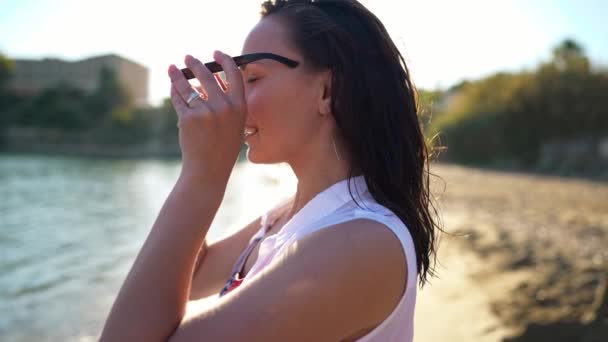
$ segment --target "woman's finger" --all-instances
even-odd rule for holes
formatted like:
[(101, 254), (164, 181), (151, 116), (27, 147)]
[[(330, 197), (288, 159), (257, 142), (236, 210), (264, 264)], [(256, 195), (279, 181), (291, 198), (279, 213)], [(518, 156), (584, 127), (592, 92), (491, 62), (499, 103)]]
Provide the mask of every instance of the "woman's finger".
[(217, 83), (213, 73), (196, 58), (189, 55), (187, 55), (185, 59), (185, 64), (193, 73), (199, 81), (202, 86), (205, 90), (208, 97), (208, 101), (213, 101), (218, 98), (224, 96), (224, 95)]
[(227, 93), (230, 94), (230, 98), (234, 101), (243, 101), (244, 95), (244, 87), (241, 72), (240, 70), (234, 61), (229, 55), (225, 54), (220, 51), (216, 51), (214, 54), (214, 59), (217, 63), (221, 65), (225, 73), (228, 83), (228, 87), (229, 89)]
[(179, 93), (174, 83), (172, 83), (171, 86), (170, 96), (173, 105), (179, 118), (181, 114), (186, 112), (191, 109), (187, 105)]
[(195, 90), (193, 89), (191, 85), (186, 79), (182, 73), (176, 66), (172, 64), (169, 68), (168, 73), (170, 78), (182, 100), (185, 102)]
[(203, 87), (201, 86), (194, 86), (193, 88), (200, 93), (202, 98), (205, 100), (209, 99), (208, 98), (208, 96), (205, 91)]

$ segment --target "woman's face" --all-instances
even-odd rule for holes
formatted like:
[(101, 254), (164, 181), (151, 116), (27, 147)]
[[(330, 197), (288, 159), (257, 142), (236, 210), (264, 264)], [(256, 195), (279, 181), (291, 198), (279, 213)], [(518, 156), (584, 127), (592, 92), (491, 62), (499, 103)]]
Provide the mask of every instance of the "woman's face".
[(276, 18), (268, 17), (261, 20), (250, 32), (243, 46), (243, 54), (267, 52), (277, 54), (301, 63), (295, 68), (291, 68), (277, 61), (266, 59), (247, 64), (242, 73), (245, 86), (245, 92), (248, 114), (246, 120), (246, 131), (257, 129), (257, 133), (247, 137), (245, 143), (249, 146), (247, 157), (252, 163), (278, 163), (292, 160), (299, 155), (309, 153), (314, 145), (314, 141), (320, 138), (319, 129), (323, 121), (318, 109), (323, 90), (324, 74), (319, 72), (315, 73), (304, 70), (302, 57), (289, 43), (285, 24)]

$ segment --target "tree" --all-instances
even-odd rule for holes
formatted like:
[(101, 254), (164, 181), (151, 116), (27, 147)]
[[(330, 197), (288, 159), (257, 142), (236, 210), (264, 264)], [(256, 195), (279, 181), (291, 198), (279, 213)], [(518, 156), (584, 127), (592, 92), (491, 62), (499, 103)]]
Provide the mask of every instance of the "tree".
[(33, 101), (24, 109), (19, 117), (19, 123), (22, 125), (43, 128), (49, 128), (69, 130), (75, 130), (87, 127), (90, 124), (84, 114), (84, 106), (83, 99), (85, 95), (83, 91), (65, 83), (61, 83), (51, 88), (46, 89), (32, 100)]
[(577, 42), (571, 39), (566, 39), (553, 49), (553, 64), (560, 72), (569, 71), (589, 73), (590, 69), (590, 64), (589, 60), (585, 54), (584, 48)]
[(126, 87), (121, 84), (116, 74), (113, 70), (106, 68), (102, 68), (99, 75), (98, 86), (94, 93), (88, 98), (87, 103), (88, 112), (92, 115), (94, 121), (98, 121), (111, 120), (112, 113), (118, 110), (124, 111), (127, 108), (132, 108), (132, 99)]
[(536, 70), (513, 73), (497, 73), (482, 79), (460, 84), (447, 91), (452, 98), (445, 110), (432, 124), (428, 132), (431, 136), (439, 131), (447, 144), (450, 157), (460, 161), (484, 162), (499, 161), (516, 162), (521, 165), (533, 166), (541, 159), (543, 146), (556, 142), (579, 141), (598, 141), (608, 133), (608, 118), (605, 114), (608, 108), (608, 71), (597, 68), (591, 69), (589, 60), (580, 44), (573, 40), (565, 40), (553, 49), (553, 59), (540, 65)]
[(14, 61), (1, 53), (0, 54), (0, 130), (8, 126), (15, 118), (19, 100), (15, 95), (8, 90), (8, 84), (12, 76), (14, 68)]
[(7, 85), (11, 78), (14, 67), (14, 61), (10, 59), (6, 56), (0, 52), (0, 92), (4, 93)]

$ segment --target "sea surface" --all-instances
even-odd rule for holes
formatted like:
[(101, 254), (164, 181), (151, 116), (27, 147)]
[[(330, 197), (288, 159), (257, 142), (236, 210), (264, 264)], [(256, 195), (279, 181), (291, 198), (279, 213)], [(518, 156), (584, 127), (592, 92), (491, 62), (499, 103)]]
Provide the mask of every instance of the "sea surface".
[[(98, 337), (118, 290), (144, 241), (160, 209), (175, 183), (181, 167), (180, 160), (121, 160), (75, 157), (0, 155), (0, 341), (94, 341)], [(209, 231), (208, 238), (211, 242), (241, 228), (295, 190), (295, 178), (286, 165), (255, 165), (245, 161), (236, 164), (221, 207)]]

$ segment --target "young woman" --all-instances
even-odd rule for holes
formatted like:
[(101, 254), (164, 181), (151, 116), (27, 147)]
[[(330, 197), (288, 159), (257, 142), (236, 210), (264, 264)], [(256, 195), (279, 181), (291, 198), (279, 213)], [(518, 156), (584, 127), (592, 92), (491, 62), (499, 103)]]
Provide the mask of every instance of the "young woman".
[[(218, 78), (196, 58), (186, 55), (185, 63), (202, 85), (204, 97), (193, 90), (181, 71), (171, 64), (168, 72), (172, 82), (171, 98), (179, 117), (179, 136), (183, 159), (181, 175), (165, 203), (117, 297), (102, 334), (104, 341), (412, 341), (417, 282), (422, 287), (433, 270), (437, 224), (433, 221), (428, 185), (428, 150), (417, 116), (416, 93), (403, 58), (379, 20), (357, 1), (291, 1), (275, 0), (262, 3), (262, 18), (246, 38), (242, 54), (264, 53), (273, 54), (238, 68), (232, 57), (217, 51), (213, 58), (225, 71), (227, 83)], [(208, 246), (204, 238), (221, 202), (245, 134), (249, 160), (254, 163), (288, 163), (299, 180), (295, 195), (231, 236)], [(211, 307), (202, 308), (187, 302), (214, 294), (220, 297)]]

